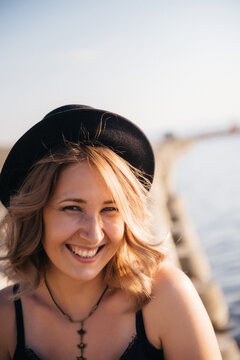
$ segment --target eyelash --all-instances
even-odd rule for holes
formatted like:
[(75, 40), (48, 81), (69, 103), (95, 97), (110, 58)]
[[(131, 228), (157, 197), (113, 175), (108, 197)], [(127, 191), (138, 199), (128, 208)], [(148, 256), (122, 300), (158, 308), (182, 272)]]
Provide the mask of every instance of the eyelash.
[(115, 207), (104, 207), (106, 208), (102, 209), (103, 212), (110, 211), (110, 212), (117, 211), (119, 210)]
[[(64, 206), (66, 207), (62, 208), (62, 211), (70, 210), (71, 211), (78, 211), (82, 212), (83, 211), (82, 208), (79, 207), (74, 205), (70, 205), (68, 206)], [(118, 209), (115, 207), (106, 207), (102, 209), (101, 212), (112, 212), (116, 211), (117, 213)]]
[(70, 210), (71, 211), (81, 211), (83, 210), (79, 207), (74, 205), (70, 205), (68, 206), (64, 206), (66, 207), (62, 208), (62, 211)]

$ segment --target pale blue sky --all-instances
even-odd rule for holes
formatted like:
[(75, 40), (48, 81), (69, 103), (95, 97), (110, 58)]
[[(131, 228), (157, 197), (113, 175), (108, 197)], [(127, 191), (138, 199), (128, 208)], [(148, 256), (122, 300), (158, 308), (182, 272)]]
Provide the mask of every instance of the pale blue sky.
[(217, 128), (234, 123), (240, 123), (240, 0), (198, 1), (176, 0), (163, 1), (159, 0), (77, 0), (0, 0), (0, 96), (1, 100), (0, 113), (0, 144), (11, 143), (18, 139), (28, 128), (38, 121), (49, 111), (58, 106), (69, 103), (81, 103), (117, 112), (136, 122), (151, 138), (156, 138), (166, 131), (188, 133), (200, 129)]

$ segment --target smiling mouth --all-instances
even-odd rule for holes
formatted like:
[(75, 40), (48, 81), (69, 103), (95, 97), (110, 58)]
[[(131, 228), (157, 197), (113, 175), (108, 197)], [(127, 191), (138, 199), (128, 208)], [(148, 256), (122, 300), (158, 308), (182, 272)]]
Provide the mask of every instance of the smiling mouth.
[(88, 259), (92, 258), (98, 253), (99, 253), (104, 246), (105, 245), (100, 246), (97, 248), (89, 250), (79, 248), (78, 246), (71, 245), (67, 244), (66, 247), (74, 254), (82, 258)]

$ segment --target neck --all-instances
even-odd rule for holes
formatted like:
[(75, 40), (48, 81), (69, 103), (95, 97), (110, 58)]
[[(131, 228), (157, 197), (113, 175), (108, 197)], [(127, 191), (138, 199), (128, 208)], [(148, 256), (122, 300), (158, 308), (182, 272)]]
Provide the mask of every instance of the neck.
[[(63, 274), (59, 274), (57, 275), (50, 270), (46, 272), (46, 280), (53, 297), (57, 304), (61, 307), (64, 312), (68, 314), (74, 319), (80, 319), (85, 317), (96, 303), (99, 297), (103, 291), (106, 286), (103, 281), (102, 276), (92, 279), (94, 280), (84, 281), (76, 280), (68, 277)], [(55, 305), (51, 298), (45, 285), (43, 284), (48, 301), (53, 308)]]

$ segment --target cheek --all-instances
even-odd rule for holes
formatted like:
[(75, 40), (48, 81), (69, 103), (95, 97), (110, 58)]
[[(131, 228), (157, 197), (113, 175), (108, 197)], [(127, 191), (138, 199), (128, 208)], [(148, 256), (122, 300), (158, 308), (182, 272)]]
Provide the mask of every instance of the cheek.
[(65, 236), (69, 234), (77, 229), (79, 225), (79, 220), (78, 222), (76, 218), (70, 218), (72, 219), (67, 218), (64, 213), (58, 212), (57, 212), (53, 214), (50, 212), (46, 212), (43, 217), (44, 229), (44, 233), (46, 238), (50, 237), (55, 238), (57, 238)]
[(107, 228), (107, 232), (109, 236), (112, 241), (118, 243), (123, 239), (124, 233), (124, 223), (121, 219), (120, 221), (116, 221), (109, 224), (108, 224)]
[[(50, 249), (56, 245), (64, 234), (64, 225), (63, 221), (59, 221), (56, 216), (51, 216), (53, 215), (48, 213), (50, 212), (47, 212), (43, 214), (43, 236), (42, 243), (45, 250)], [(66, 228), (65, 226), (65, 230), (66, 232)]]

